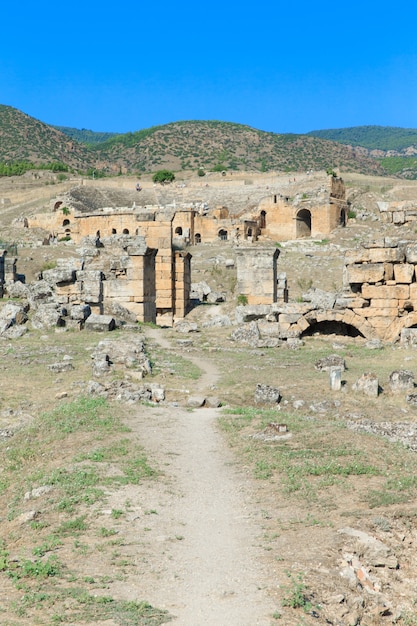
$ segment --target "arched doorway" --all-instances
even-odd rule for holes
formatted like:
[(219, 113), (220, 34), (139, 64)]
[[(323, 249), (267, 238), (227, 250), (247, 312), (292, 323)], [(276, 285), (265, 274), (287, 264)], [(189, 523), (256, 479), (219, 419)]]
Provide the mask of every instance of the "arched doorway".
[(266, 227), (266, 211), (262, 210), (260, 214), (259, 224), (259, 228), (261, 229), (265, 229)]
[(182, 227), (178, 226), (175, 230), (175, 234), (179, 236), (182, 236), (183, 232)]
[(65, 227), (70, 225), (70, 220), (66, 219), (63, 222), (62, 226)]
[(223, 241), (227, 241), (228, 237), (228, 233), (227, 230), (223, 229), (221, 229), (218, 234), (219, 239)]
[(123, 228), (123, 234), (124, 234), (128, 235), (129, 233), (129, 229), (125, 228), (124, 230)]
[(303, 238), (311, 236), (311, 212), (307, 209), (302, 209), (297, 213), (296, 220), (296, 238)]
[(201, 235), (200, 233), (196, 233), (194, 237), (194, 240), (195, 244), (200, 244), (201, 242)]

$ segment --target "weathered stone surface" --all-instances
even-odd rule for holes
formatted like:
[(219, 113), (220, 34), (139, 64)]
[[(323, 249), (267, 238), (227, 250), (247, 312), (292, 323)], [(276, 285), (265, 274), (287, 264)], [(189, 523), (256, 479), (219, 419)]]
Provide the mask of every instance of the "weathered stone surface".
[(246, 343), (250, 345), (256, 346), (260, 338), (260, 334), (257, 322), (253, 321), (248, 324), (239, 327), (233, 331), (230, 337), (232, 341)]
[(352, 390), (363, 393), (365, 395), (372, 397), (378, 397), (379, 393), (379, 381), (376, 375), (372, 373), (364, 373), (352, 386)]
[(197, 300), (201, 302), (206, 301), (208, 296), (211, 292), (211, 287), (204, 281), (197, 283), (191, 283), (191, 289), (190, 298), (193, 300)]
[(52, 287), (58, 284), (65, 283), (69, 283), (74, 282), (75, 278), (75, 269), (68, 263), (67, 267), (55, 268), (56, 269), (44, 270), (42, 273), (42, 278)]
[(370, 263), (366, 264), (357, 264), (346, 266), (346, 279), (349, 284), (358, 284), (369, 283), (373, 284), (382, 281), (384, 278), (384, 265), (381, 263), (373, 264)]
[(394, 274), (394, 278), (397, 283), (401, 283), (410, 284), (413, 280), (415, 273), (415, 266), (412, 264), (401, 263), (403, 264), (396, 264), (393, 266)]
[(53, 302), (54, 298), (54, 294), (52, 289), (50, 285), (42, 280), (35, 283), (30, 284), (28, 291), (27, 296), (31, 309), (35, 309), (42, 303), (49, 303)]
[(341, 369), (341, 371), (345, 371), (346, 365), (344, 358), (337, 354), (333, 354), (318, 360), (315, 364), (315, 369), (319, 371), (330, 371), (331, 368), (337, 367)]
[(70, 361), (62, 361), (64, 362), (59, 362), (51, 364), (48, 364), (48, 369), (56, 373), (60, 373), (69, 371), (74, 370), (74, 366), (73, 365)]
[(315, 288), (310, 288), (302, 297), (304, 302), (308, 302), (311, 303), (312, 307), (316, 309), (332, 309), (334, 305), (336, 300), (336, 296), (334, 293), (328, 292)]
[(186, 333), (199, 332), (199, 329), (197, 323), (188, 321), (186, 320), (181, 320), (177, 322), (176, 322), (174, 326), (174, 331), (178, 332), (186, 334)]
[(269, 305), (250, 305), (246, 306), (240, 306), (236, 307), (235, 311), (235, 315), (236, 323), (240, 324), (253, 321), (264, 318), (271, 313), (272, 309)]
[(61, 308), (57, 305), (52, 303), (50, 304), (39, 304), (34, 314), (31, 318), (31, 323), (34, 328), (39, 329), (45, 329), (55, 327), (64, 326), (65, 322), (62, 315)]
[(379, 540), (362, 531), (348, 527), (337, 530), (340, 533), (352, 537), (361, 544), (362, 551), (367, 562), (374, 567), (381, 567), (386, 566), (392, 569), (396, 569), (398, 566), (398, 560), (392, 552), (391, 548), (387, 546)]
[(256, 404), (266, 404), (273, 405), (279, 404), (281, 398), (281, 394), (279, 389), (270, 386), (265, 384), (258, 383), (256, 386), (254, 400)]
[(412, 347), (417, 346), (417, 328), (406, 328), (401, 331), (400, 339), (400, 343), (405, 346), (410, 347)]
[(196, 396), (192, 395), (194, 396), (189, 396), (186, 401), (186, 406), (192, 408), (200, 408), (204, 406), (207, 399), (203, 396)]
[(72, 305), (70, 309), (69, 314), (70, 319), (80, 321), (84, 321), (88, 318), (91, 313), (91, 307), (87, 304), (80, 304), (78, 305)]
[(9, 297), (12, 298), (27, 299), (29, 291), (29, 286), (20, 281), (6, 281), (5, 286), (6, 291)]
[(206, 321), (202, 322), (201, 326), (205, 328), (220, 327), (228, 327), (232, 325), (232, 323), (230, 317), (226, 315), (217, 315), (205, 320)]
[(398, 370), (391, 373), (389, 377), (389, 384), (390, 388), (393, 393), (400, 393), (404, 391), (409, 391), (415, 388), (414, 379), (414, 373), (409, 370)]
[(100, 341), (92, 354), (93, 362), (93, 370), (97, 376), (107, 373), (111, 367), (118, 369), (124, 368), (128, 370), (134, 370), (136, 377), (141, 378), (151, 373), (151, 364), (146, 354), (144, 346), (144, 339), (141, 337), (135, 337), (128, 340), (124, 340), (120, 338), (118, 340), (108, 339)]
[(91, 314), (87, 319), (85, 323), (85, 329), (92, 331), (105, 332), (114, 330), (116, 326), (114, 318), (112, 316), (95, 314)]
[(27, 308), (23, 305), (11, 303), (6, 303), (3, 307), (0, 312), (0, 334), (2, 334), (9, 328), (14, 325), (19, 324), (23, 324), (28, 320), (27, 313)]

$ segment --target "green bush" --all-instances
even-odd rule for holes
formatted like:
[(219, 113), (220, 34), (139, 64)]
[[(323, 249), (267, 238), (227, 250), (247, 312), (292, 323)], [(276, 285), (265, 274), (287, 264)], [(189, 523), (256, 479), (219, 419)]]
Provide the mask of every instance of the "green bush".
[(161, 183), (159, 184), (169, 183), (173, 182), (175, 179), (175, 175), (172, 171), (166, 170), (160, 170), (156, 172), (155, 172), (153, 176), (152, 177), (152, 181), (155, 183)]

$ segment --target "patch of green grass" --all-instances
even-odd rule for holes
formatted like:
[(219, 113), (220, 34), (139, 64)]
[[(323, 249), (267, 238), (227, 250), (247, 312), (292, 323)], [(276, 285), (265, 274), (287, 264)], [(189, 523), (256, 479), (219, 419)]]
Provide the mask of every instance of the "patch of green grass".
[(51, 552), (62, 545), (62, 540), (54, 534), (48, 536), (42, 544), (33, 548), (32, 553), (35, 556), (40, 557), (44, 556), (47, 552)]
[(282, 606), (297, 609), (301, 608), (306, 612), (310, 612), (312, 605), (306, 593), (306, 586), (303, 580), (303, 575), (299, 573), (295, 575), (287, 571), (286, 573), (289, 580), (289, 584), (283, 587), (284, 594), (281, 602)]
[(75, 519), (63, 522), (59, 525), (55, 531), (56, 534), (62, 536), (75, 535), (83, 532), (87, 530), (88, 526), (85, 520), (85, 516), (82, 516)]
[(180, 378), (178, 379), (195, 380), (200, 378), (202, 372), (198, 366), (185, 358), (177, 354), (168, 354), (156, 347), (152, 354), (152, 370), (155, 375), (160, 374), (167, 374)]
[(61, 573), (62, 567), (59, 561), (55, 555), (53, 555), (46, 560), (33, 560), (26, 559), (19, 561), (14, 561), (9, 563), (7, 568), (5, 571), (7, 575), (15, 581), (28, 578), (45, 579), (51, 577), (59, 576)]

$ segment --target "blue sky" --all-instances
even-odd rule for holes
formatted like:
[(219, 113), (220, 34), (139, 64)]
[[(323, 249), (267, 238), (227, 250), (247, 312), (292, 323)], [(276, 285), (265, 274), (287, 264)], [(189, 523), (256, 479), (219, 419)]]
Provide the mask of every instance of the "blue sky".
[(10, 105), (46, 123), (100, 131), (127, 132), (180, 120), (221, 120), (245, 124), (262, 130), (283, 133), (364, 125), (378, 125), (417, 128), (417, 2), (408, 0), (385, 10), (381, 1), (368, 0), (340, 3), (323, 0), (318, 3), (303, 1), (242, 3), (213, 0), (209, 3), (169, 2), (161, 0), (153, 4), (127, 0), (109, 5), (95, 0), (52, 3), (48, 0), (22, 1), (3, 4), (0, 44), (0, 104)]

